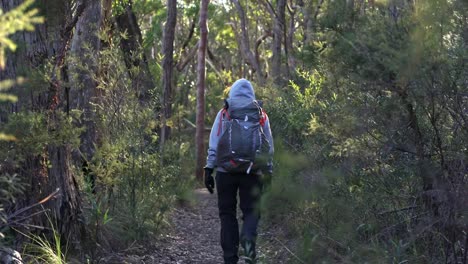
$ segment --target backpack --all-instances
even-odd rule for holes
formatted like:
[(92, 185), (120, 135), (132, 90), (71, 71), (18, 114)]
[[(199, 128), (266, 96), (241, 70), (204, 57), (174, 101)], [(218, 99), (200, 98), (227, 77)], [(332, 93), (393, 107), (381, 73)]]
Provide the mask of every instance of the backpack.
[[(239, 100), (225, 100), (225, 106), (222, 111), (220, 125), (226, 126), (218, 141), (216, 160), (217, 166), (222, 168), (228, 172), (249, 174), (263, 168), (266, 168), (269, 158), (270, 145), (263, 130), (264, 123), (266, 119), (266, 115), (261, 106), (263, 102), (254, 100), (250, 101), (243, 99)], [(222, 129), (218, 126), (218, 136)]]

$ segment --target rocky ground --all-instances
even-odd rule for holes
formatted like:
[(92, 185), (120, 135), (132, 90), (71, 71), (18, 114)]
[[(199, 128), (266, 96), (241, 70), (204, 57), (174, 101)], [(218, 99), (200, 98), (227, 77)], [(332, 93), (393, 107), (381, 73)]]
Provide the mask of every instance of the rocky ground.
[[(216, 195), (211, 195), (204, 189), (200, 189), (195, 191), (194, 197), (196, 201), (191, 205), (182, 205), (173, 211), (171, 218), (171, 228), (167, 234), (156, 239), (152, 242), (145, 245), (136, 245), (132, 247), (124, 252), (111, 254), (102, 259), (101, 263), (140, 263), (175, 264), (223, 264), (222, 252), (219, 242), (219, 232), (220, 226), (217, 207)], [(267, 227), (261, 226), (259, 232), (259, 245), (258, 254), (260, 259), (258, 263), (287, 263), (292, 254), (288, 250), (287, 246), (281, 241), (282, 231), (278, 226), (272, 227)]]

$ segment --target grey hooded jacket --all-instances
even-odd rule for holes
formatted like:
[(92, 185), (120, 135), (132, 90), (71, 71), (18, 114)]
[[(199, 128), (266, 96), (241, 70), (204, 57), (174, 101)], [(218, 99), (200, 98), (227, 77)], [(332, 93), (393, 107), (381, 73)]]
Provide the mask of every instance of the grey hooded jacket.
[[(220, 119), (222, 123), (223, 122), (228, 121), (222, 117), (222, 110), (220, 110), (217, 115), (213, 124), (210, 135), (208, 152), (206, 168), (216, 168), (216, 158), (217, 146), (220, 138), (224, 131), (226, 126), (220, 123)], [(252, 84), (248, 80), (244, 79), (238, 79), (232, 86), (230, 90), (228, 100), (245, 100), (248, 104), (253, 100), (255, 100), (255, 96)], [(274, 150), (274, 146), (268, 116), (266, 118), (263, 128), (266, 137), (270, 144), (270, 148), (269, 153), (271, 157), (273, 157)], [(273, 168), (272, 163), (272, 158), (269, 160), (268, 167), (268, 172), (271, 173)], [(218, 171), (225, 172), (225, 171), (222, 167), (217, 168)], [(223, 131), (218, 132), (219, 127)]]

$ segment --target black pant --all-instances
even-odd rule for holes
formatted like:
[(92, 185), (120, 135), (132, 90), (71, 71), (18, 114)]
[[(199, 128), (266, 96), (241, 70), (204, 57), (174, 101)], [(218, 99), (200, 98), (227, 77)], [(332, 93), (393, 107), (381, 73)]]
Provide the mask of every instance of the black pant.
[[(238, 259), (239, 238), (242, 241), (249, 241), (254, 242), (257, 235), (257, 228), (260, 217), (258, 205), (260, 198), (262, 186), (260, 175), (248, 174), (236, 174), (221, 172), (217, 172), (216, 179), (218, 198), (219, 215), (221, 220), (221, 245), (223, 250), (225, 263), (237, 263)], [(240, 205), (243, 222), (240, 238), (239, 237), (239, 230), (237, 218), (237, 194), (239, 191)]]

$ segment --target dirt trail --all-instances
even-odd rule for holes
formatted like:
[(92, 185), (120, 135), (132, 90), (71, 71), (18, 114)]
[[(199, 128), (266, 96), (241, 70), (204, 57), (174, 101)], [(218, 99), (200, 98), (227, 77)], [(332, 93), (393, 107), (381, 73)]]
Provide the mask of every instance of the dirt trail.
[[(220, 225), (217, 206), (216, 195), (211, 195), (204, 189), (199, 189), (194, 191), (194, 197), (196, 201), (193, 206), (181, 206), (174, 210), (171, 216), (171, 228), (168, 234), (147, 245), (140, 245), (127, 252), (119, 253), (107, 258), (103, 263), (144, 263), (167, 264), (223, 264), (222, 251), (219, 242), (219, 233)], [(261, 259), (260, 263), (286, 263), (288, 255), (285, 249), (276, 241), (274, 233), (260, 228), (259, 237), (259, 255)], [(239, 264), (245, 263), (243, 261), (239, 261)]]

